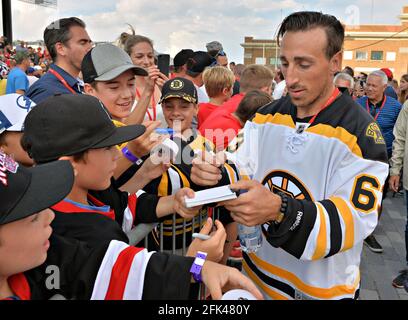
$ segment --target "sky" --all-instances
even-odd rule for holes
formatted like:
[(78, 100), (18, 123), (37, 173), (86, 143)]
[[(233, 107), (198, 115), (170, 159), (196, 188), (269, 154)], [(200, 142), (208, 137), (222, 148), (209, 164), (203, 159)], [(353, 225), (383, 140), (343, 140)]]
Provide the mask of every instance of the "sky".
[(84, 20), (89, 34), (94, 41), (113, 41), (123, 32), (128, 30), (126, 23), (133, 25), (137, 34), (145, 35), (153, 40), (157, 51), (174, 55), (181, 49), (205, 50), (205, 43), (216, 40), (222, 43), (230, 61), (242, 64), (244, 50), (240, 45), (246, 36), (263, 39), (273, 38), (282, 19), (293, 12), (303, 10), (312, 10), (332, 14), (348, 25), (371, 24), (399, 24), (398, 16), (402, 13), (402, 7), (407, 4), (407, 0), (361, 0), (357, 1), (347, 0), (340, 1), (336, 0), (221, 0), (214, 1), (194, 0), (76, 0), (59, 0), (57, 9), (39, 7), (16, 0), (12, 0), (14, 40), (41, 40), (44, 28), (51, 22), (62, 17), (77, 16)]

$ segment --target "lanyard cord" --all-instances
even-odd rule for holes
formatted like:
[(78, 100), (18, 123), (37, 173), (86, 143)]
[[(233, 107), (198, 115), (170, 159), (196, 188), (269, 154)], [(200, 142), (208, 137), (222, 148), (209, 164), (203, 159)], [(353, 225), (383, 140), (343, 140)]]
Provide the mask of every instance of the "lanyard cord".
[[(384, 96), (384, 99), (379, 111), (377, 113), (375, 117), (374, 118), (374, 119), (376, 122), (381, 112), (385, 105), (387, 98), (387, 96)], [(367, 112), (371, 114), (369, 104), (369, 99), (367, 98), (366, 106)], [(375, 111), (375, 107), (374, 105), (374, 109)]]
[(56, 71), (50, 68), (49, 71), (52, 74), (69, 90), (72, 94), (77, 94), (77, 92), (69, 86), (66, 80)]

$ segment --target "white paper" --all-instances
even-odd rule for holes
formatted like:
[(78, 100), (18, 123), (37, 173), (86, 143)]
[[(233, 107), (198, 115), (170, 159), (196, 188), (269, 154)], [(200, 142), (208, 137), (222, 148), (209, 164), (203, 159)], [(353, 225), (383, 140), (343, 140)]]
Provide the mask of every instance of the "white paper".
[(228, 186), (223, 186), (221, 187), (213, 188), (201, 191), (195, 192), (195, 198), (185, 198), (186, 207), (189, 208), (199, 206), (206, 204), (215, 203), (230, 200), (238, 198), (237, 197), (236, 193), (232, 191)]

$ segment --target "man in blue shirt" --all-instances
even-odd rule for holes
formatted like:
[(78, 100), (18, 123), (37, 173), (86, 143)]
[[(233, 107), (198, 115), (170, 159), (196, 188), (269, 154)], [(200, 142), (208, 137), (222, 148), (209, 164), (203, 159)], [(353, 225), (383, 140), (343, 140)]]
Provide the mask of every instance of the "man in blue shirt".
[(23, 95), (28, 91), (29, 85), (28, 76), (27, 78), (26, 72), (31, 62), (27, 53), (25, 52), (18, 52), (15, 57), (17, 65), (9, 73), (7, 81), (6, 94), (11, 94), (15, 93)]
[(92, 47), (92, 42), (87, 32), (85, 23), (81, 20), (74, 17), (61, 19), (50, 24), (44, 31), (44, 41), (51, 56), (54, 62), (47, 73), (29, 89), (27, 96), (35, 102), (39, 103), (47, 98), (56, 94), (82, 94), (82, 82), (78, 79), (81, 68), (81, 64), (85, 55)]
[[(368, 77), (365, 89), (367, 95), (357, 100), (358, 103), (369, 112), (376, 121), (381, 131), (386, 144), (388, 156), (391, 159), (392, 151), (392, 145), (395, 138), (393, 132), (394, 127), (402, 107), (398, 100), (386, 95), (385, 93), (388, 83), (388, 75), (381, 70), (378, 70), (371, 73)], [(370, 250), (377, 253), (381, 253), (383, 250), (381, 246), (376, 240), (374, 236), (371, 235), (367, 238), (366, 238), (364, 243), (368, 246)], [(387, 193), (389, 184), (388, 183), (388, 177), (384, 185), (383, 198), (384, 199)], [(382, 209), (378, 211), (380, 216)]]

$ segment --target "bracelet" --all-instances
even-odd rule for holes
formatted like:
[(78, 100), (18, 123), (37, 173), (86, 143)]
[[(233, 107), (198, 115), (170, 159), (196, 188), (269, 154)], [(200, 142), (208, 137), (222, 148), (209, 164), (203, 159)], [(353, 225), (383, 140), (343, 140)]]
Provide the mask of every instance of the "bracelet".
[(202, 281), (201, 272), (207, 256), (207, 253), (198, 251), (196, 255), (196, 257), (192, 266), (190, 270), (190, 272), (197, 283), (201, 283)]
[(136, 164), (137, 165), (141, 165), (143, 162), (143, 160), (135, 156), (128, 148), (129, 147), (126, 147), (122, 149), (122, 154), (131, 162)]
[(282, 201), (281, 207), (278, 216), (274, 221), (274, 224), (280, 224), (283, 220), (286, 214), (286, 213), (288, 206), (288, 196), (285, 194), (281, 192), (280, 192), (277, 194), (281, 197)]

